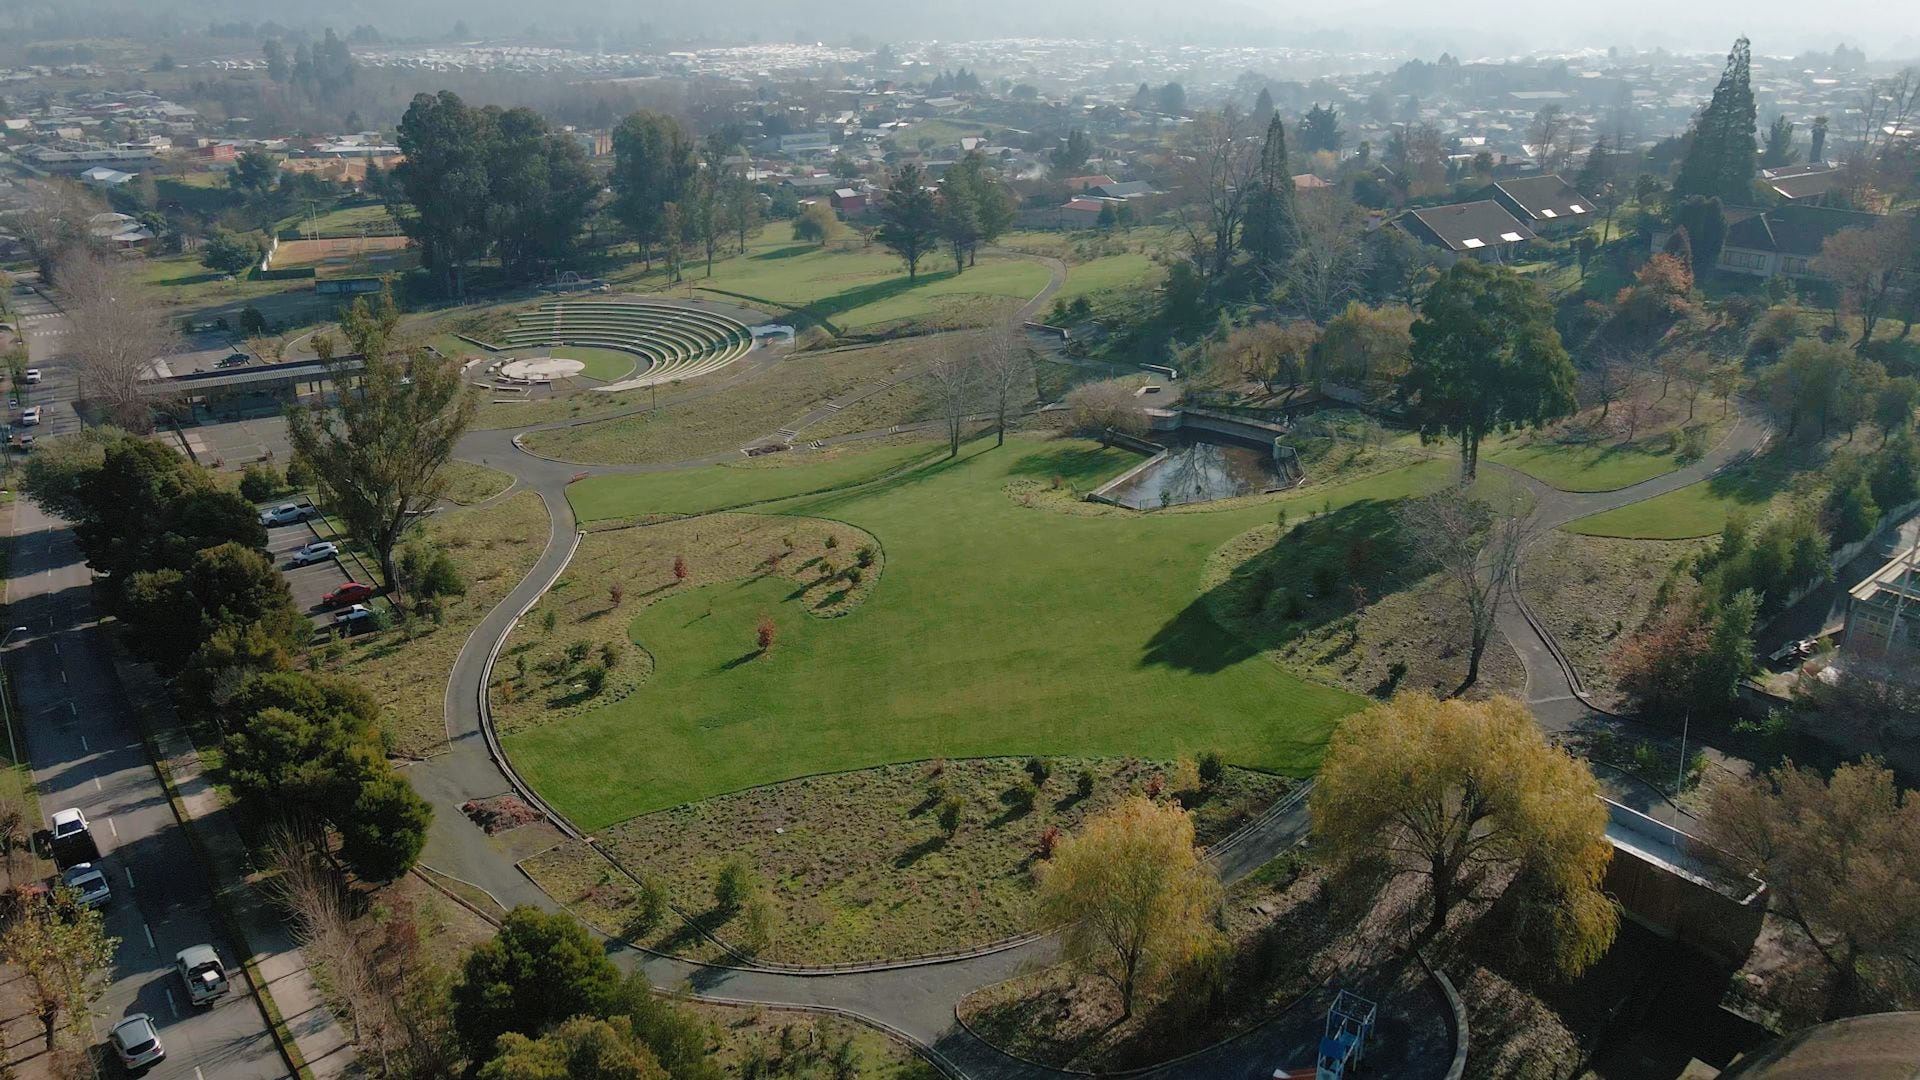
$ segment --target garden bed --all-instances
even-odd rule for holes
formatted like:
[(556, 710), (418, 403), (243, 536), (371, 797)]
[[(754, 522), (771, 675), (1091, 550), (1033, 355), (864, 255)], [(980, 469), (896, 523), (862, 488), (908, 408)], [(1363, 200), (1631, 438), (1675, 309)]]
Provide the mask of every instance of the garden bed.
[[(977, 946), (1031, 930), (1031, 867), (1049, 827), (1070, 833), (1092, 812), (1158, 781), (1170, 790), (1178, 770), (1172, 765), (1113, 759), (1057, 759), (1028, 809), (1019, 796), (1021, 782), (1032, 780), (1022, 759), (996, 758), (902, 764), (799, 779), (718, 797), (632, 819), (600, 831), (597, 839), (625, 870), (663, 885), (675, 908), (730, 944), (744, 941), (738, 917), (716, 909), (713, 887), (725, 862), (736, 857), (764, 884), (776, 916), (772, 940), (758, 955), (768, 961), (809, 965), (902, 958)], [(581, 845), (558, 848), (529, 860), (523, 867), (548, 892), (609, 934), (634, 936), (635, 884)], [(1202, 844), (1218, 841), (1267, 808), (1293, 786), (1286, 778), (1229, 767), (1217, 785), (1195, 798), (1196, 832)], [(637, 936), (652, 947), (710, 958), (714, 950), (672, 919)], [(960, 799), (959, 823), (950, 837), (939, 819), (941, 802)], [(1091, 776), (1089, 793), (1081, 795), (1081, 773)]]

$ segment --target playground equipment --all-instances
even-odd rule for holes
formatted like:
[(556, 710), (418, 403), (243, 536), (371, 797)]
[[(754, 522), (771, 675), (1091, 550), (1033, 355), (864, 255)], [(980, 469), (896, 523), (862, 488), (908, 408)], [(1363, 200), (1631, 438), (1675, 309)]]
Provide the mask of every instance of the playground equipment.
[(1302, 1068), (1273, 1070), (1273, 1080), (1306, 1080), (1310, 1075), (1317, 1080), (1342, 1080), (1362, 1067), (1366, 1045), (1372, 1034), (1377, 1013), (1377, 1004), (1349, 991), (1341, 989), (1328, 1013), (1319, 1046), (1316, 1064), (1312, 1071)]

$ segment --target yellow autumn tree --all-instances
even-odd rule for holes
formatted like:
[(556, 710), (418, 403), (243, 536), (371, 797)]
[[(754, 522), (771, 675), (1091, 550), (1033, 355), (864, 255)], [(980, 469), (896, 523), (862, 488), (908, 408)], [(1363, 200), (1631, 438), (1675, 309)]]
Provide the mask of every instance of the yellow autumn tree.
[(1618, 919), (1616, 906), (1599, 888), (1612, 853), (1605, 835), (1607, 816), (1594, 775), (1581, 761), (1548, 743), (1524, 705), (1508, 696), (1472, 702), (1407, 693), (1347, 719), (1331, 740), (1311, 803), (1313, 825), (1324, 853), (1337, 864), (1376, 859), (1428, 878), (1432, 908), (1422, 939), (1436, 935), (1479, 874), (1495, 870), (1515, 871), (1552, 914), (1552, 949), (1557, 966), (1571, 975), (1587, 968), (1611, 946)]
[(1039, 915), (1049, 924), (1064, 924), (1064, 949), (1069, 962), (1111, 983), (1121, 996), (1124, 1016), (1130, 1016), (1138, 993), (1216, 944), (1220, 936), (1213, 922), (1222, 891), (1216, 874), (1199, 858), (1191, 816), (1178, 807), (1130, 797), (1089, 821), (1077, 834), (1060, 839), (1051, 863), (1043, 865), (1038, 901)]

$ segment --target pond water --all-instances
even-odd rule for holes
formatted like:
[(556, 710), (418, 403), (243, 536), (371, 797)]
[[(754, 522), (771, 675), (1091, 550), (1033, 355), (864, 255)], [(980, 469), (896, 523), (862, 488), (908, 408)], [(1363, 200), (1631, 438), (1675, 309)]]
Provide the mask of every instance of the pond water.
[(1280, 483), (1269, 451), (1236, 444), (1207, 442), (1187, 435), (1173, 440), (1167, 456), (1104, 494), (1110, 499), (1137, 510), (1217, 500), (1261, 492)]

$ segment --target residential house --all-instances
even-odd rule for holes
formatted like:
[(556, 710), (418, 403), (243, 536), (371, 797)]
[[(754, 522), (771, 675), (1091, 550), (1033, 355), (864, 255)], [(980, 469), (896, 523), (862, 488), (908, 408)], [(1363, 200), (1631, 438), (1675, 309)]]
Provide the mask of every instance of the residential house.
[[(1731, 208), (1726, 212), (1727, 232), (1716, 266), (1720, 270), (1765, 278), (1778, 275), (1792, 277), (1822, 277), (1816, 261), (1827, 238), (1845, 229), (1871, 227), (1880, 219), (1874, 214), (1794, 203), (1763, 211), (1750, 208)], [(1663, 248), (1667, 235), (1655, 233), (1655, 251)]]
[(1920, 659), (1920, 572), (1915, 550), (1909, 549), (1898, 554), (1878, 570), (1850, 590), (1842, 641), (1847, 652), (1878, 657), (1896, 656), (1905, 661)]
[(1062, 181), (1063, 186), (1070, 192), (1084, 192), (1092, 188), (1117, 183), (1112, 177), (1102, 174), (1070, 177)]
[(1135, 200), (1148, 198), (1160, 194), (1151, 184), (1143, 181), (1131, 181), (1102, 184), (1088, 188), (1084, 193), (1093, 197), (1121, 200)]
[(1331, 182), (1311, 173), (1302, 173), (1291, 177), (1296, 193), (1303, 194), (1314, 191), (1330, 189), (1335, 186)]
[(1787, 202), (1811, 205), (1826, 205), (1829, 194), (1839, 185), (1842, 169), (1827, 163), (1815, 163), (1760, 170), (1760, 187)]
[(123, 213), (106, 212), (94, 215), (88, 219), (88, 232), (97, 239), (105, 241), (120, 249), (135, 249), (144, 247), (156, 235), (136, 219)]
[(119, 187), (130, 182), (135, 178), (133, 174), (102, 166), (97, 166), (79, 174), (78, 179), (83, 183), (95, 188), (105, 190)]
[(1531, 228), (1517, 219), (1500, 204), (1491, 199), (1465, 203), (1412, 209), (1395, 218), (1393, 224), (1427, 246), (1438, 250), (1442, 265), (1449, 265), (1462, 256), (1497, 262), (1507, 251), (1537, 237)]
[(850, 187), (842, 187), (834, 190), (829, 197), (829, 202), (832, 208), (845, 218), (857, 217), (866, 214), (868, 207), (868, 197), (865, 191)]
[(1545, 235), (1563, 235), (1585, 229), (1590, 215), (1596, 213), (1594, 203), (1556, 173), (1522, 178), (1501, 180), (1493, 184), (1488, 192), (1493, 201), (1538, 233)]
[(1062, 228), (1093, 228), (1098, 226), (1101, 212), (1111, 207), (1116, 213), (1119, 207), (1125, 205), (1125, 200), (1082, 195), (1073, 198), (1058, 209), (1058, 219)]

